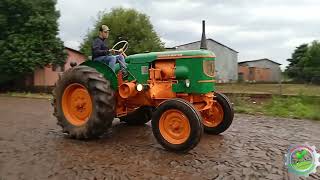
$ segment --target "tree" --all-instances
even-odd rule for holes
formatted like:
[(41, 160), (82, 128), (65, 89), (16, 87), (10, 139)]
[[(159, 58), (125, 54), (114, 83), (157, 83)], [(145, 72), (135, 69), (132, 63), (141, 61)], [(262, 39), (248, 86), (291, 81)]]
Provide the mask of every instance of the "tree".
[(91, 55), (91, 47), (93, 39), (98, 35), (99, 29), (103, 23), (111, 29), (108, 41), (109, 46), (114, 44), (120, 40), (127, 40), (129, 43), (129, 47), (126, 53), (129, 55), (149, 51), (160, 51), (164, 50), (164, 45), (154, 30), (148, 16), (133, 9), (116, 8), (111, 10), (111, 12), (105, 13), (100, 14), (98, 20), (93, 29), (89, 31), (81, 45), (80, 51), (84, 53), (89, 56)]
[(320, 83), (320, 44), (318, 41), (314, 41), (308, 49), (307, 53), (306, 54), (306, 59), (303, 63), (304, 65), (302, 71), (307, 82), (316, 83)]
[(320, 44), (318, 41), (314, 41), (311, 45), (305, 44), (303, 44), (296, 48), (293, 54), (292, 53), (292, 58), (287, 60), (290, 62), (290, 63), (286, 70), (286, 74), (287, 73), (289, 77), (293, 78), (294, 80), (307, 82), (318, 83), (320, 82)]
[(64, 46), (62, 41), (57, 37), (58, 33), (58, 27), (57, 20), (60, 16), (58, 11), (55, 10), (56, 0), (1, 0), (0, 3), (0, 53), (0, 84), (18, 78), (22, 77), (27, 74), (33, 72), (36, 68), (40, 68), (49, 64), (64, 65), (66, 57), (66, 52), (64, 52)]
[(291, 59), (287, 59), (290, 63), (286, 70), (286, 74), (287, 73), (289, 77), (293, 78), (296, 80), (301, 81), (304, 79), (303, 76), (302, 72), (303, 64), (302, 62), (305, 61), (306, 55), (308, 48), (308, 44), (303, 44), (297, 47), (296, 48), (293, 54)]

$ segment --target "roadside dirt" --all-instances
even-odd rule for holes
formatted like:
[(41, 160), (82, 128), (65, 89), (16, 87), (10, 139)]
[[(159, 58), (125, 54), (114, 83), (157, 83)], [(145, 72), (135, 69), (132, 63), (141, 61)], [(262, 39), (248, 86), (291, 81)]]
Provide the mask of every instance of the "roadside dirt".
[[(198, 146), (187, 154), (176, 154), (165, 150), (156, 142), (151, 130), (150, 124), (138, 127), (127, 126), (115, 119), (112, 132), (97, 140), (82, 141), (66, 138), (62, 133), (53, 116), (50, 101), (42, 99), (14, 98), (9, 97), (0, 97), (0, 180), (23, 179), (108, 179), (234, 179), (289, 179), (283, 160), (289, 144), (307, 142), (320, 148), (320, 122), (314, 121), (277, 118), (236, 114), (233, 125), (223, 134), (216, 136), (204, 134)], [(309, 179), (320, 179), (320, 171), (318, 167), (318, 173), (310, 175)]]

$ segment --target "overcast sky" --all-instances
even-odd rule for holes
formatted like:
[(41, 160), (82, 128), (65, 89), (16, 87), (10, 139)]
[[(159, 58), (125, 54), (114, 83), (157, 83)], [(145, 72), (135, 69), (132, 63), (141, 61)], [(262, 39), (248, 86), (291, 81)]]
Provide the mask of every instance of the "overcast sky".
[(295, 47), (303, 43), (310, 43), (311, 41), (320, 39), (320, 0), (258, 0), (254, 1), (250, 0), (201, 0), (197, 1), (193, 0), (91, 0), (58, 0), (57, 7), (61, 14), (59, 21), (60, 33), (59, 35), (68, 47), (78, 49), (81, 42), (88, 30), (92, 28), (97, 19), (97, 15), (99, 11), (109, 11), (113, 8), (118, 7), (133, 8), (148, 15), (156, 31), (167, 47), (171, 47), (182, 44), (200, 40), (201, 36), (201, 21), (206, 19), (206, 36), (234, 49), (239, 52), (239, 56), (238, 61), (252, 60), (263, 58), (269, 58), (286, 66), (289, 63), (285, 60), (290, 57)]

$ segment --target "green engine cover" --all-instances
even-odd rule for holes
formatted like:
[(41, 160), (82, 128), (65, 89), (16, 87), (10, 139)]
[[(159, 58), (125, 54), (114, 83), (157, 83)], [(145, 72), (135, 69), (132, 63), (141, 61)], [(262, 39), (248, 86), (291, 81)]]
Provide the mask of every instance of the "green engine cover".
[[(208, 76), (204, 73), (203, 64), (204, 61), (211, 61), (214, 59), (212, 58), (206, 58), (198, 57), (200, 58), (195, 58), (177, 59), (176, 62), (176, 69), (175, 74), (178, 81), (178, 83), (174, 84), (173, 85), (173, 90), (174, 92), (195, 93), (200, 93), (202, 94), (214, 91), (214, 81), (213, 83), (214, 78)], [(185, 81), (189, 81), (189, 87), (186, 86), (187, 82)]]
[[(168, 59), (172, 60), (176, 62), (176, 66), (175, 73), (178, 83), (174, 84), (172, 89), (174, 92), (195, 93), (206, 93), (214, 91), (214, 78), (209, 76), (204, 73), (204, 61), (215, 61), (215, 56), (213, 52), (205, 50), (189, 50), (187, 51), (177, 51), (155, 52), (147, 53), (131, 55), (126, 58), (126, 62), (128, 63), (128, 69), (132, 75), (130, 80), (136, 79), (138, 83), (147, 84), (147, 80), (149, 79), (149, 69), (154, 61), (159, 61)], [(188, 88), (186, 85), (186, 80), (190, 82), (190, 86)]]

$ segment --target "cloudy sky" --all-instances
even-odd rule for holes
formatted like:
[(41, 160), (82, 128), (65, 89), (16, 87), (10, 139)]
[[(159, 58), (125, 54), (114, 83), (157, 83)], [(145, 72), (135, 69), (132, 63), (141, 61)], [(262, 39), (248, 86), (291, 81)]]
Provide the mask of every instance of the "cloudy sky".
[(85, 0), (58, 0), (57, 7), (61, 14), (59, 21), (60, 29), (60, 35), (66, 46), (77, 49), (88, 30), (92, 28), (97, 19), (97, 15), (99, 11), (108, 11), (112, 8), (118, 7), (133, 8), (148, 15), (156, 31), (167, 47), (171, 47), (182, 44), (200, 40), (201, 34), (201, 21), (206, 19), (206, 36), (215, 40), (238, 51), (239, 55), (238, 61), (252, 60), (262, 58), (268, 58), (273, 60), (282, 64), (282, 68), (288, 64), (286, 60), (291, 54), (295, 47), (303, 43), (310, 43), (311, 41), (320, 39), (320, 0), (258, 0), (254, 1), (250, 0), (201, 0), (199, 1), (191, 0)]

